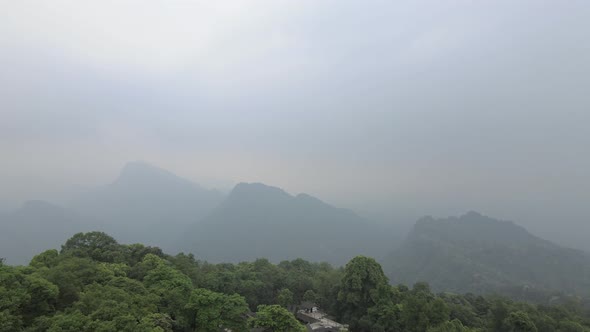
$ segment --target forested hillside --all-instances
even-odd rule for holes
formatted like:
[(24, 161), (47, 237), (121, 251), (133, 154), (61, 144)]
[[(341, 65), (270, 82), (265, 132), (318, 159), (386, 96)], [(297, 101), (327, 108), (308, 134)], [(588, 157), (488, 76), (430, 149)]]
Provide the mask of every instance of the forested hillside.
[(331, 206), (312, 196), (305, 194), (293, 196), (278, 188), (258, 183), (239, 183), (232, 191), (224, 202), (208, 216), (198, 222), (185, 234), (187, 243), (186, 250), (212, 261), (219, 262), (237, 262), (265, 257), (274, 262), (299, 257), (314, 261), (327, 261), (333, 264), (342, 265), (356, 255), (362, 254), (381, 258), (394, 247), (398, 234), (389, 229), (361, 218), (352, 211)]
[(243, 332), (255, 327), (262, 331), (304, 331), (304, 327), (287, 308), (305, 301), (315, 302), (339, 321), (349, 324), (351, 331), (408, 331), (412, 332), (463, 331), (524, 331), (557, 332), (590, 331), (590, 313), (574, 299), (562, 305), (543, 306), (514, 302), (498, 297), (487, 297), (446, 293), (434, 294), (426, 283), (419, 283), (410, 288), (406, 286), (391, 286), (380, 265), (370, 257), (358, 256), (348, 262), (345, 267), (336, 269), (326, 263), (313, 263), (300, 259), (273, 264), (264, 259), (236, 264), (209, 264), (186, 254), (167, 255), (158, 248), (139, 244), (123, 245), (101, 232), (77, 233), (63, 245), (60, 251), (50, 249), (35, 256), (28, 266), (11, 266), (0, 263), (0, 332), (29, 331), (75, 332), (82, 331), (179, 331), (218, 331), (222, 328)]
[(516, 299), (532, 300), (540, 302), (558, 299), (565, 295), (590, 295), (590, 255), (584, 252), (562, 247), (537, 237), (511, 222), (497, 220), (471, 212), (457, 218), (438, 219), (426, 218), (418, 221), (400, 249), (393, 252), (384, 262), (387, 273), (394, 282), (413, 283), (419, 281), (428, 281), (434, 289), (457, 292), (492, 293), (500, 293)]

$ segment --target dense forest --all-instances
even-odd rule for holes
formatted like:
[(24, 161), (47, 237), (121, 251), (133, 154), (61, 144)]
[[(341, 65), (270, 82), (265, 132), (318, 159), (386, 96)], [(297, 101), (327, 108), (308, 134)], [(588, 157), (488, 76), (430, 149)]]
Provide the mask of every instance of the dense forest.
[(348, 324), (351, 331), (518, 331), (561, 332), (590, 331), (590, 312), (574, 297), (559, 304), (545, 305), (517, 302), (497, 296), (446, 293), (434, 294), (428, 284), (419, 282), (410, 287), (403, 285), (392, 286), (378, 263), (372, 258), (357, 256), (340, 269), (325, 263), (313, 263), (300, 259), (273, 264), (264, 259), (236, 264), (210, 264), (183, 253), (174, 256), (166, 255), (161, 249), (140, 244), (123, 245), (103, 232), (77, 233), (63, 245), (60, 251), (49, 250), (35, 256), (27, 267), (0, 264), (0, 331), (53, 331), (217, 331), (225, 329), (236, 331), (305, 331), (305, 326), (296, 319), (292, 311), (296, 304), (314, 302), (338, 321)]
[(0, 255), (7, 265), (27, 265), (35, 255), (49, 248), (58, 248), (74, 233), (100, 229), (124, 243), (145, 243), (160, 248), (169, 255), (190, 251), (202, 261), (213, 263), (238, 263), (263, 257), (274, 264), (299, 258), (316, 262), (327, 262), (340, 268), (357, 255), (373, 257), (380, 263), (392, 284), (413, 285), (418, 282), (428, 282), (433, 292), (473, 293), (477, 295), (494, 294), (505, 296), (513, 300), (545, 304), (565, 303), (579, 295), (584, 305), (590, 305), (590, 253), (564, 247), (536, 236), (517, 224), (492, 218), (473, 212), (456, 217), (438, 219), (424, 217), (406, 230), (398, 221), (381, 224), (362, 217), (350, 210), (333, 206), (307, 194), (292, 195), (279, 188), (257, 183), (239, 183), (228, 194), (210, 190), (168, 171), (142, 162), (131, 162), (126, 165), (112, 183), (99, 187), (93, 187), (82, 193), (72, 202), (62, 206), (43, 201), (28, 201), (20, 208), (0, 214)]

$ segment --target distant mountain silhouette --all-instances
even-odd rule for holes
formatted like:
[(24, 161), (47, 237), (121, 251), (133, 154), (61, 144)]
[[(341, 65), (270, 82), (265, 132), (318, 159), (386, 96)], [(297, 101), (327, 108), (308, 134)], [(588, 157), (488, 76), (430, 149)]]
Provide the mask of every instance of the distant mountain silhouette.
[(590, 295), (590, 255), (584, 252), (562, 247), (537, 237), (511, 222), (495, 220), (472, 211), (462, 216), (436, 220), (430, 217), (419, 220), (401, 247), (392, 253), (385, 261), (384, 267), (393, 283), (414, 283), (420, 281), (428, 281), (435, 290), (441, 291), (485, 293), (496, 292), (516, 298), (531, 300), (544, 300), (555, 291), (571, 294)]
[(80, 196), (71, 204), (72, 208), (82, 214), (87, 215), (104, 222), (106, 228), (102, 230), (116, 237), (119, 241), (152, 243), (159, 246), (168, 251), (175, 252), (179, 251), (178, 240), (188, 225), (192, 224), (212, 211), (223, 200), (224, 195), (218, 191), (205, 189), (190, 181), (177, 176), (165, 170), (143, 162), (129, 162), (122, 170), (119, 176), (113, 183)]
[(6, 258), (8, 264), (27, 264), (33, 256), (48, 249), (57, 249), (73, 234), (77, 232), (94, 230), (101, 226), (98, 222), (82, 216), (68, 209), (43, 201), (36, 200), (25, 202), (22, 207), (11, 212), (0, 214), (0, 257)]
[(333, 207), (314, 197), (304, 194), (293, 196), (278, 188), (258, 183), (239, 183), (233, 190), (223, 203), (214, 212), (192, 227), (187, 234), (187, 250), (193, 252), (200, 258), (217, 262), (236, 262), (265, 257), (275, 262), (287, 259), (302, 258), (314, 261), (327, 261), (334, 264), (343, 264), (356, 255), (362, 254), (379, 257), (392, 248), (390, 232), (361, 218), (351, 211)]

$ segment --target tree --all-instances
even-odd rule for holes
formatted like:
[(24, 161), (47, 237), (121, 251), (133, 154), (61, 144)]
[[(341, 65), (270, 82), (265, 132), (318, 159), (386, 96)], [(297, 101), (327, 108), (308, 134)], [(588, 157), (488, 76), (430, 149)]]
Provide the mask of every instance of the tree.
[(204, 275), (202, 265), (203, 263), (196, 260), (193, 254), (188, 254), (180, 253), (175, 256), (168, 258), (177, 269), (187, 275), (192, 280), (193, 284), (197, 287), (204, 287), (204, 281), (203, 279)]
[(84, 286), (94, 283), (105, 283), (114, 277), (114, 272), (103, 265), (88, 258), (83, 258), (68, 256), (60, 256), (59, 261), (56, 265), (44, 272), (45, 278), (59, 287), (59, 294), (56, 308), (61, 309), (69, 306), (79, 299), (79, 293), (83, 290)]
[(415, 284), (413, 288), (407, 295), (401, 303), (403, 308), (400, 318), (406, 331), (420, 332), (448, 321), (450, 311), (444, 300), (431, 293), (429, 284), (421, 282)]
[(245, 329), (245, 315), (248, 311), (248, 307), (243, 297), (236, 295), (227, 295), (200, 288), (192, 291), (190, 298), (185, 308), (191, 310), (194, 320), (195, 331), (212, 332), (216, 332), (222, 327), (237, 331)]
[(286, 309), (278, 305), (259, 305), (256, 316), (248, 321), (248, 325), (252, 328), (262, 328), (266, 331), (273, 332), (302, 332), (306, 331), (305, 326), (298, 322), (296, 318)]
[(511, 312), (505, 322), (505, 326), (506, 330), (504, 331), (515, 332), (536, 332), (538, 331), (535, 325), (528, 315), (528, 314), (522, 311), (517, 311), (515, 312)]
[(308, 290), (304, 293), (303, 297), (303, 300), (307, 302), (311, 302), (315, 303), (317, 301), (317, 297), (316, 293), (312, 290)]
[(59, 254), (57, 250), (51, 249), (37, 255), (33, 257), (29, 265), (38, 269), (43, 267), (48, 268), (55, 266), (58, 262), (58, 256)]
[(427, 332), (469, 332), (474, 330), (464, 326), (463, 325), (459, 320), (455, 319), (455, 320), (445, 322), (435, 327), (432, 327), (427, 330)]
[(32, 274), (30, 275), (25, 275), (21, 283), (28, 295), (28, 301), (21, 306), (22, 312), (25, 323), (30, 322), (36, 317), (50, 313), (54, 311), (59, 291), (57, 286), (37, 274)]
[[(64, 332), (68, 331), (95, 332), (174, 332), (231, 330), (244, 332), (249, 326), (268, 331), (303, 331), (302, 326), (289, 311), (279, 305), (257, 305), (276, 302), (287, 305), (302, 299), (320, 303), (328, 314), (344, 317), (353, 331), (360, 332), (471, 332), (475, 331), (506, 332), (577, 332), (590, 331), (590, 315), (583, 300), (571, 300), (565, 295), (559, 299), (563, 304), (546, 306), (512, 301), (499, 297), (450, 294), (433, 294), (428, 283), (416, 283), (412, 289), (402, 285), (391, 287), (377, 263), (372, 259), (360, 256), (350, 261), (345, 268), (335, 269), (326, 264), (310, 263), (300, 259), (275, 265), (264, 259), (236, 264), (210, 264), (198, 261), (191, 255), (167, 256), (158, 249), (137, 244), (129, 246), (116, 244), (112, 238), (98, 234), (90, 235), (81, 233), (64, 246), (64, 251), (49, 250), (36, 255), (27, 266), (14, 267), (0, 264), (0, 332)], [(257, 316), (247, 320), (248, 307), (258, 307)]]
[(152, 254), (147, 254), (143, 259), (142, 264), (153, 268), (146, 273), (144, 280), (144, 285), (151, 291), (159, 296), (160, 300), (158, 306), (161, 312), (168, 314), (179, 326), (184, 328), (190, 325), (191, 316), (185, 307), (188, 302), (193, 287), (190, 278), (174, 268), (166, 261)]
[(222, 307), (223, 317), (223, 321), (222, 325), (228, 328), (233, 331), (240, 331), (247, 330), (247, 325), (246, 316), (249, 311), (248, 305), (243, 297), (237, 294), (226, 296), (226, 297)]
[(164, 258), (165, 256), (161, 249), (157, 247), (144, 246), (143, 244), (132, 244), (130, 245), (120, 245), (120, 250), (122, 251), (123, 261), (130, 266), (134, 266), (138, 263), (142, 261), (144, 257), (148, 254), (152, 254), (161, 258)]
[(277, 303), (282, 306), (285, 307), (289, 306), (289, 305), (293, 304), (293, 294), (289, 289), (285, 288), (281, 289), (277, 295)]
[(347, 321), (357, 321), (366, 314), (368, 309), (376, 304), (376, 290), (382, 285), (388, 285), (388, 280), (379, 264), (372, 258), (361, 256), (357, 256), (346, 264), (344, 272), (344, 276), (341, 281), (341, 286), (338, 295), (338, 299), (340, 306), (340, 317)]
[(62, 245), (61, 253), (67, 253), (79, 257), (87, 257), (100, 262), (113, 262), (122, 260), (123, 253), (120, 246), (115, 239), (103, 232), (95, 232), (81, 233), (75, 234), (72, 238), (68, 239), (64, 245)]
[(18, 316), (13, 314), (9, 310), (5, 309), (5, 310), (0, 311), (0, 332), (12, 332), (21, 330), (22, 326), (22, 319)]
[[(93, 284), (88, 286), (80, 295), (80, 300), (75, 303), (74, 307), (94, 321), (111, 322), (116, 326), (117, 330), (123, 330), (126, 325), (136, 326), (138, 321), (149, 314), (157, 312), (156, 304), (158, 299), (155, 295), (150, 293), (138, 281), (129, 280), (129, 284), (136, 284), (131, 287), (122, 282), (106, 285)], [(132, 318), (131, 324), (123, 321), (123, 325), (118, 325), (121, 316), (127, 316)]]
[(421, 296), (414, 294), (410, 294), (402, 303), (401, 321), (405, 331), (412, 332), (417, 332), (426, 331), (430, 325), (428, 314), (429, 308), (429, 297)]
[(27, 268), (4, 266), (0, 266), (0, 313), (1, 325), (14, 326), (27, 325), (35, 318), (53, 312), (58, 294), (58, 287), (37, 274), (29, 274), (31, 271)]
[(138, 331), (163, 332), (173, 332), (173, 322), (171, 318), (166, 314), (156, 313), (152, 313), (142, 318), (138, 327)]
[(586, 329), (580, 324), (576, 322), (570, 320), (566, 320), (559, 323), (559, 331), (566, 332), (582, 332), (589, 331)]
[(493, 331), (498, 332), (504, 332), (504, 323), (508, 316), (509, 312), (509, 308), (505, 301), (501, 299), (495, 299), (492, 304), (490, 310), (492, 322), (491, 323)]
[(340, 269), (336, 270), (327, 265), (315, 275), (313, 279), (313, 284), (317, 294), (316, 301), (322, 308), (328, 312), (337, 313), (338, 299), (338, 295), (340, 287), (340, 282), (342, 278), (343, 271)]
[(428, 308), (429, 324), (432, 326), (436, 326), (445, 322), (449, 320), (450, 310), (442, 298), (437, 298), (430, 302)]
[(72, 311), (74, 312), (59, 313), (49, 319), (49, 326), (47, 329), (48, 332), (72, 332), (89, 331), (89, 326), (91, 322), (89, 318), (78, 311)]
[(368, 309), (368, 313), (365, 317), (369, 323), (362, 328), (369, 331), (402, 331), (403, 329), (401, 323), (401, 313), (404, 307), (399, 303), (400, 297), (400, 293), (398, 289), (390, 286), (391, 285), (383, 285), (378, 288), (378, 299), (376, 305)]

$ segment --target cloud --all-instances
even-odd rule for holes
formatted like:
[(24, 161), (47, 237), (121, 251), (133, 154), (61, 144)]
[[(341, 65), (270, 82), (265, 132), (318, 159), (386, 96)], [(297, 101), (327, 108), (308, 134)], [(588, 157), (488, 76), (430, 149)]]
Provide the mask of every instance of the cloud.
[[(130, 1), (19, 0), (4, 3), (0, 17), (0, 146), (3, 153), (0, 179), (12, 185), (0, 190), (0, 197), (26, 198), (30, 192), (51, 192), (50, 187), (62, 183), (100, 183), (109, 180), (127, 160), (148, 160), (196, 180), (211, 176), (232, 181), (263, 181), (295, 192), (308, 191), (332, 202), (391, 210), (408, 209), (417, 213), (445, 214), (480, 208), (485, 213), (516, 211), (510, 195), (532, 202), (558, 191), (555, 205), (583, 212), (583, 204), (568, 204), (582, 196), (588, 185), (588, 121), (590, 65), (587, 36), (590, 8), (585, 1), (361, 1)], [(520, 217), (536, 222), (537, 215), (518, 212)], [(30, 179), (20, 188), (16, 179)], [(511, 219), (509, 212), (498, 216)], [(550, 205), (540, 209), (550, 213)]]
[[(78, 1), (60, 0), (50, 2), (25, 0), (11, 3), (5, 8), (1, 25), (4, 33), (1, 39), (5, 42), (30, 45), (50, 50), (77, 62), (121, 69), (129, 68), (151, 71), (179, 71), (189, 66), (201, 66), (205, 71), (227, 63), (244, 61), (244, 57), (255, 56), (282, 44), (280, 29), (281, 18), (294, 13), (301, 6), (293, 2), (277, 1), (225, 2), (217, 1), (108, 1), (82, 3)], [(14, 36), (19, 36), (18, 40), (14, 40)]]

